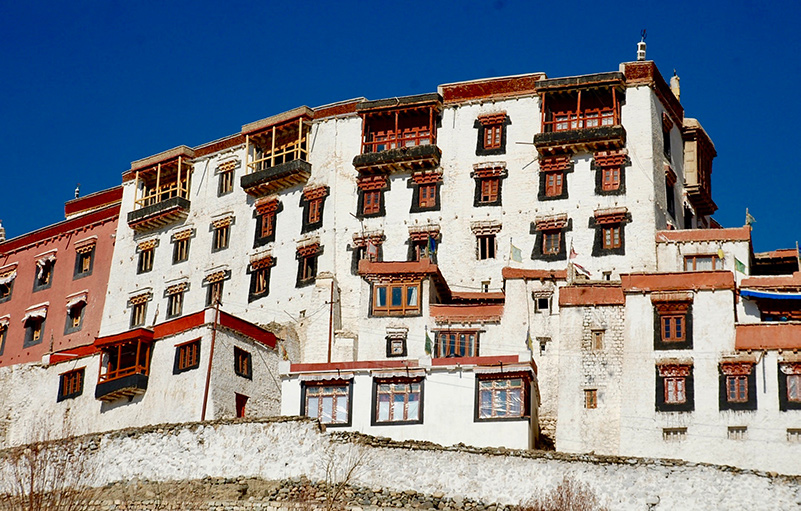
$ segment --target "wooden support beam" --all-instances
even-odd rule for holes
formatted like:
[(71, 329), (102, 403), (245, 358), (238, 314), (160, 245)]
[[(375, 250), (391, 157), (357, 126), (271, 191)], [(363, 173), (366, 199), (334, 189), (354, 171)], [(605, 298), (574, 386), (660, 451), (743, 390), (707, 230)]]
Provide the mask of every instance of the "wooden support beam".
[(274, 126), (272, 127), (271, 156), (270, 163), (270, 167), (273, 167), (275, 164), (275, 145), (276, 131), (276, 127)]

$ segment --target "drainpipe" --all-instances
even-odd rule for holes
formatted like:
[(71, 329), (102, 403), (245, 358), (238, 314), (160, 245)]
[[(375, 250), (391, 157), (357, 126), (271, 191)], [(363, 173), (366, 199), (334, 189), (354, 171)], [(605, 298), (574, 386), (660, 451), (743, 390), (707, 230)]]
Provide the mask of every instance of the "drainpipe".
[(217, 327), (219, 314), (219, 298), (217, 298), (215, 305), (215, 312), (214, 321), (212, 327), (212, 334), (210, 351), (205, 384), (201, 416), (201, 421), (205, 421), (211, 374), (216, 338)]

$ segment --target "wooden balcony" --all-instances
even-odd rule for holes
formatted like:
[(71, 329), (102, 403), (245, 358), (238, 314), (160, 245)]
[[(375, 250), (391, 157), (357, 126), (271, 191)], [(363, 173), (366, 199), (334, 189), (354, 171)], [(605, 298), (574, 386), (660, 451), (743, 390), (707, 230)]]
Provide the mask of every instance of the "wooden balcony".
[(137, 329), (118, 335), (96, 340), (94, 345), (99, 346), (103, 354), (101, 358), (99, 374), (95, 394), (96, 399), (104, 401), (111, 401), (124, 397), (131, 398), (136, 395), (144, 393), (147, 388), (150, 361), (151, 355), (152, 331), (143, 329)]
[(118, 378), (98, 383), (95, 392), (95, 398), (102, 401), (112, 401), (124, 397), (131, 398), (137, 395), (142, 394), (146, 391), (148, 383), (148, 375), (144, 374), (132, 374)]
[(362, 174), (373, 174), (435, 169), (439, 165), (441, 157), (441, 151), (437, 146), (433, 145), (419, 145), (407, 147), (398, 147), (377, 152), (361, 154), (354, 157), (353, 166)]
[(243, 189), (246, 193), (255, 197), (262, 197), (296, 185), (301, 185), (307, 182), (311, 174), (311, 164), (301, 159), (296, 159), (274, 166), (268, 166), (261, 170), (242, 176), (240, 182)]
[(159, 228), (174, 222), (185, 219), (188, 214), (190, 207), (190, 201), (181, 196), (175, 196), (149, 205), (128, 213), (127, 220), (130, 227), (137, 231), (145, 231)]
[(612, 126), (584, 127), (562, 131), (554, 131), (535, 134), (534, 143), (539, 153), (545, 155), (569, 152), (573, 153), (584, 152), (592, 152), (621, 149), (626, 145), (626, 132), (622, 125), (614, 125)]

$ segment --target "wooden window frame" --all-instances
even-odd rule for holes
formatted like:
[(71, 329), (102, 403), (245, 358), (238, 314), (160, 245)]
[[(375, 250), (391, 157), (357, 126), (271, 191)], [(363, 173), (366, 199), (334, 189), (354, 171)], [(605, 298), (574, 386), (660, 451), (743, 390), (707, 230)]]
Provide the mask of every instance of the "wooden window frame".
[(144, 326), (146, 322), (147, 302), (132, 304), (131, 309), (131, 316), (130, 327), (133, 328), (137, 327)]
[(681, 405), (687, 403), (687, 377), (683, 376), (669, 376), (663, 377), (664, 387), (664, 404), (669, 405)]
[(90, 250), (81, 252), (76, 252), (75, 256), (76, 256), (73, 280), (75, 280), (92, 275), (95, 252), (95, 247), (93, 246)]
[(224, 290), (224, 280), (217, 280), (217, 281), (208, 283), (208, 287), (206, 301), (206, 306), (215, 306), (219, 300), (222, 305), (222, 298)]
[(621, 168), (616, 166), (614, 167), (606, 167), (602, 168), (602, 191), (614, 191), (619, 189), (621, 184)]
[(584, 389), (584, 409), (597, 409), (598, 403), (597, 389)]
[(41, 277), (39, 274), (39, 264), (36, 265), (36, 273), (34, 277), (34, 283), (33, 292), (35, 292), (50, 288), (52, 286), (55, 261), (47, 261), (42, 266)]
[[(552, 230), (542, 230), (542, 255), (552, 256), (560, 254), (561, 249), (561, 237), (562, 233), (561, 230), (554, 229)], [(556, 243), (554, 244), (554, 239)]]
[(168, 301), (167, 306), (166, 318), (169, 319), (181, 316), (182, 312), (185, 291), (181, 291), (172, 293), (167, 296)]
[(178, 264), (189, 260), (189, 256), (190, 242), (190, 238), (183, 238), (185, 239), (173, 240), (173, 251), (172, 264)]
[(608, 224), (601, 226), (601, 246), (603, 250), (607, 250), (618, 249), (622, 247), (622, 224)]
[(317, 272), (318, 254), (310, 254), (299, 257), (299, 262), (298, 279), (300, 283), (308, 283), (313, 282), (316, 278)]
[(500, 177), (487, 177), (479, 179), (480, 187), (479, 202), (482, 204), (496, 203), (498, 199), (500, 188)]
[[(530, 375), (518, 373), (508, 373), (506, 374), (489, 374), (476, 376), (476, 391), (474, 420), (478, 422), (489, 421), (529, 420), (530, 416)], [(503, 408), (499, 407), (501, 395), (505, 398)], [(513, 402), (517, 400), (517, 407)]]
[(660, 320), (661, 338), (662, 342), (667, 344), (674, 343), (685, 343), (687, 331), (686, 326), (686, 313), (667, 313), (665, 314), (660, 314)]
[(257, 298), (260, 298), (269, 294), (270, 269), (269, 265), (252, 271), (251, 276), (251, 301)]
[(213, 229), (212, 252), (216, 252), (227, 249), (230, 243), (230, 225), (222, 225)]
[(726, 400), (730, 403), (746, 403), (749, 401), (748, 376), (746, 375), (726, 375)]
[[(716, 254), (693, 254), (684, 256), (684, 271), (708, 271), (723, 270), (723, 262)], [(698, 262), (702, 260), (710, 260), (711, 264), (711, 269), (697, 269)]]
[(149, 272), (153, 270), (154, 258), (155, 247), (146, 249), (140, 250), (137, 264), (137, 274), (141, 274)]
[(59, 388), (57, 402), (60, 402), (64, 400), (77, 398), (78, 396), (82, 395), (85, 378), (85, 367), (75, 369), (63, 373), (59, 375)]
[(418, 185), (418, 208), (425, 209), (435, 208), (437, 205), (437, 191), (438, 183), (426, 183)]
[(801, 403), (801, 374), (786, 374), (787, 401), (790, 403)]
[(563, 195), (564, 179), (564, 171), (551, 171), (549, 172), (545, 172), (544, 185), (545, 183), (545, 197), (551, 198), (555, 197), (559, 197)]
[[(424, 388), (424, 380), (420, 378), (374, 378), (373, 383), (373, 400), (372, 425), (398, 425), (423, 424)], [(398, 397), (402, 397), (402, 406), (400, 416), (396, 416), (396, 406), (399, 402)], [(417, 402), (416, 416), (412, 415), (412, 408), (409, 404)], [(382, 414), (383, 403), (387, 403), (386, 408), (386, 414)]]
[(503, 131), (504, 125), (501, 121), (498, 123), (488, 124), (483, 126), (483, 149), (486, 150), (500, 149), (502, 146)]
[(362, 208), (362, 215), (375, 215), (380, 214), (381, 210), (382, 194), (383, 196), (382, 190), (362, 190), (363, 197)]
[(480, 333), (476, 330), (444, 330), (436, 332), (436, 340), (433, 358), (450, 358), (473, 357), (480, 356)]
[(308, 201), (308, 212), (306, 220), (306, 224), (314, 224), (320, 222), (322, 217), (322, 211), (323, 207), (324, 197), (321, 197)]
[(200, 364), (201, 350), (201, 339), (194, 339), (192, 340), (175, 346), (175, 357), (173, 374), (176, 374), (199, 368)]
[[(337, 381), (303, 382), (302, 397), (302, 407), (301, 414), (308, 417), (315, 418), (323, 424), (334, 427), (346, 427), (351, 425), (352, 405), (352, 382), (349, 380)], [(325, 417), (324, 412), (326, 400), (330, 400), (331, 408), (331, 417)], [(316, 414), (311, 414), (310, 401), (316, 400), (317, 406)], [(343, 398), (345, 402), (344, 411), (340, 402)], [(343, 412), (345, 417), (341, 417), (339, 412)]]
[(476, 235), (477, 247), (477, 259), (480, 260), (495, 259), (496, 253), (496, 235), (493, 234)]
[[(84, 302), (78, 302), (67, 310), (64, 334), (67, 335), (81, 330), (87, 304)], [(74, 311), (78, 311), (77, 317), (75, 316)]]
[[(377, 316), (415, 316), (421, 314), (422, 310), (422, 282), (414, 282), (412, 283), (388, 283), (374, 284), (372, 288), (372, 315)], [(400, 305), (392, 305), (394, 296), (393, 292), (396, 288), (401, 290)], [(411, 305), (412, 300), (417, 302)]]
[(30, 318), (25, 321), (25, 337), (23, 345), (23, 348), (27, 348), (38, 344), (42, 342), (44, 335), (44, 331), (46, 323), (46, 318)]
[(233, 169), (225, 171), (219, 173), (217, 195), (218, 197), (226, 195), (233, 192), (234, 174), (234, 170)]
[(252, 357), (251, 353), (234, 345), (234, 371), (237, 376), (252, 380)]

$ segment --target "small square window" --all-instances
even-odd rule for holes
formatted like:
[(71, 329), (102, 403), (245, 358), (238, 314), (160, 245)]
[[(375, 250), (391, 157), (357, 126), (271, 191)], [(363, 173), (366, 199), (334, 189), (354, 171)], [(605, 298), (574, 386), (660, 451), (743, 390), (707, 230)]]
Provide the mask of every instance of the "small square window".
[(535, 313), (549, 313), (550, 311), (551, 297), (537, 297), (534, 304), (535, 306)]
[(236, 375), (249, 379), (253, 379), (252, 378), (251, 354), (248, 352), (237, 347), (234, 347), (234, 370)]
[(493, 203), (497, 201), (498, 197), (500, 179), (496, 177), (492, 177), (488, 178), (484, 178), (480, 180), (481, 191), (480, 196), (480, 203)]
[(362, 212), (363, 215), (375, 215), (380, 213), (381, 209), (382, 192), (379, 190), (366, 190), (362, 192), (363, 203)]
[(148, 248), (140, 250), (138, 259), (137, 270), (137, 274), (146, 273), (152, 271), (153, 267), (154, 257), (155, 248)]
[(561, 246), (561, 231), (556, 230), (542, 231), (542, 251), (543, 255), (555, 255), (559, 254)]
[(246, 407), (249, 397), (235, 392), (235, 410), (237, 418), (244, 418), (246, 415)]
[(528, 395), (529, 380), (527, 376), (510, 374), (503, 377), (481, 377), (477, 379), (476, 420), (522, 419), (529, 416)]
[(607, 191), (611, 191), (620, 189), (621, 179), (621, 171), (620, 167), (605, 167), (602, 171), (602, 190)]
[(747, 440), (747, 427), (741, 426), (735, 427), (728, 427), (727, 431), (728, 435), (728, 439), (733, 440)]
[(173, 373), (176, 374), (193, 369), (199, 368), (200, 362), (200, 348), (201, 342), (199, 339), (184, 343), (176, 346), (174, 369)]
[(598, 403), (597, 396), (597, 389), (584, 389), (584, 409), (593, 409), (597, 408)]
[(422, 184), (418, 186), (418, 204), (419, 208), (424, 209), (432, 208), (436, 207), (437, 185), (436, 183), (431, 183), (427, 184)]
[(748, 376), (738, 375), (726, 376), (727, 401), (734, 403), (743, 403), (748, 401)]
[(173, 260), (173, 264), (175, 264), (186, 261), (188, 260), (189, 252), (189, 237), (180, 239), (174, 241)]
[(219, 177), (218, 192), (218, 196), (222, 196), (232, 192), (233, 190), (234, 173), (233, 169), (228, 171), (220, 172)]
[(404, 332), (403, 336), (394, 334), (386, 336), (387, 348), (386, 353), (388, 357), (401, 357), (407, 355), (406, 337)]
[(685, 326), (685, 315), (681, 314), (677, 314), (675, 315), (661, 315), (660, 317), (662, 328), (662, 341), (666, 343), (680, 343), (685, 341), (685, 335), (686, 331)]
[(496, 240), (494, 233), (489, 235), (477, 235), (477, 255), (479, 260), (494, 259), (495, 255)]
[(602, 226), (602, 249), (613, 249), (622, 247), (621, 236), (621, 226), (618, 224), (614, 225)]
[(66, 372), (60, 375), (59, 391), (57, 401), (61, 401), (78, 397), (82, 394), (85, 372), (85, 368), (82, 368)]
[(496, 149), (501, 147), (501, 143), (503, 124), (494, 124), (490, 125), (484, 126), (484, 130), (483, 145), (485, 150), (492, 149)]
[(230, 237), (230, 224), (224, 224), (226, 225), (221, 225), (213, 229), (213, 238), (212, 251), (214, 252), (226, 249), (229, 245)]
[(374, 380), (374, 398), (375, 406), (373, 418), (373, 424), (403, 424), (422, 423), (422, 381), (417, 380), (400, 379), (396, 380)]
[(790, 428), (792, 429), (787, 429), (786, 433), (787, 437), (787, 441), (793, 443), (801, 443), (801, 429), (794, 429)]
[(90, 247), (85, 247), (76, 251), (76, 259), (74, 273), (74, 279), (82, 278), (91, 275), (93, 267), (93, 263), (95, 250), (95, 246), (93, 245)]
[(302, 390), (303, 396), (303, 407), (302, 414), (317, 419), (324, 424), (334, 426), (350, 426), (351, 402), (351, 383), (345, 383), (341, 381), (329, 382), (304, 382)]
[(137, 327), (144, 326), (146, 318), (146, 301), (141, 303), (136, 303), (132, 305), (131, 322), (131, 328)]
[(549, 337), (537, 337), (537, 339), (540, 349), (540, 355), (545, 355), (547, 348), (547, 347), (551, 340)]
[(545, 197), (558, 197), (562, 195), (563, 191), (563, 173), (559, 172), (549, 172), (545, 174)]
[(687, 432), (687, 428), (663, 428), (663, 440), (667, 442), (677, 442), (685, 440)]

